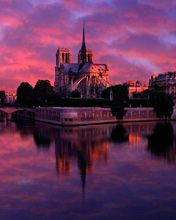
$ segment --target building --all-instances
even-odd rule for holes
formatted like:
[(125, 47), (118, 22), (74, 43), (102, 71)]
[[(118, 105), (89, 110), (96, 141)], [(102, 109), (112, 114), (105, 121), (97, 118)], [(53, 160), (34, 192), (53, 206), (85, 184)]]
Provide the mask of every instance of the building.
[(153, 89), (158, 87), (160, 90), (164, 91), (169, 94), (173, 96), (175, 99), (176, 97), (176, 72), (165, 72), (167, 73), (158, 74), (157, 76), (153, 75), (151, 77), (149, 81), (149, 85), (150, 89)]
[(6, 98), (5, 99), (5, 103), (15, 103), (17, 97), (15, 92), (6, 92), (5, 94)]
[(147, 87), (146, 85), (141, 83), (140, 81), (136, 80), (130, 80), (125, 83), (123, 84), (127, 86), (128, 86), (128, 90), (129, 98), (133, 98), (134, 94), (136, 94), (144, 91), (148, 89), (148, 85)]
[(93, 57), (93, 52), (86, 47), (85, 32), (83, 25), (83, 33), (82, 46), (78, 54), (78, 63), (72, 63), (72, 58), (71, 51), (66, 48), (58, 48), (56, 55), (55, 78), (55, 82), (54, 87), (56, 92), (62, 96), (60, 97), (68, 97), (73, 91), (78, 90), (81, 97), (89, 98), (96, 98), (100, 97), (103, 90), (110, 86), (109, 81), (108, 83), (109, 72), (108, 68), (106, 64), (95, 64)]

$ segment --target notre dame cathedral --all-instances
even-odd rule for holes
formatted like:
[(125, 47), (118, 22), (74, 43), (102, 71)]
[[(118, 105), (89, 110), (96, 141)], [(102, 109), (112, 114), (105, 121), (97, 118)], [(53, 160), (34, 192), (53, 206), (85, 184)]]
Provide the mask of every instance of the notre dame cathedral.
[(93, 55), (92, 51), (86, 48), (84, 25), (83, 27), (83, 34), (82, 45), (78, 55), (78, 63), (72, 63), (71, 58), (71, 50), (64, 48), (58, 48), (56, 55), (55, 79), (55, 83), (54, 85), (55, 91), (63, 97), (68, 97), (73, 91), (78, 90), (81, 96), (85, 98), (96, 98), (100, 97), (103, 90), (110, 86), (109, 81), (108, 83), (109, 72), (108, 68), (106, 64), (95, 64), (93, 61)]

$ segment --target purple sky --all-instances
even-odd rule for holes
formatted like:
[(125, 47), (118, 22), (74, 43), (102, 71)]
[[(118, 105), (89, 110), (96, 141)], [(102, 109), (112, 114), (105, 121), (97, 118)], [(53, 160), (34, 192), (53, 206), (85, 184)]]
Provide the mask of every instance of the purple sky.
[(33, 86), (38, 79), (49, 79), (53, 85), (54, 77), (55, 54), (58, 47), (64, 47), (72, 49), (73, 62), (77, 62), (77, 54), (81, 46), (83, 20), (86, 24), (86, 38), (87, 48), (94, 50), (94, 59), (95, 63), (107, 63), (110, 71), (110, 81), (113, 83), (119, 83), (127, 81), (129, 79), (137, 79), (147, 83), (149, 78), (152, 74), (167, 71), (176, 71), (176, 0), (84, 0), (0, 0), (0, 90), (5, 89), (8, 91), (15, 90), (18, 85), (23, 81), (29, 81)]

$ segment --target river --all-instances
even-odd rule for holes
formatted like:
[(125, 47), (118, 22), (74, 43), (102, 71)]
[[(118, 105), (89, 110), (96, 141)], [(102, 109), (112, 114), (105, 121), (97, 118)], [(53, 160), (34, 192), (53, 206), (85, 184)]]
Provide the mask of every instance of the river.
[(5, 220), (29, 219), (74, 220), (105, 220), (109, 219), (138, 220), (171, 220), (176, 218), (176, 124), (172, 123), (156, 123), (152, 122), (138, 123), (128, 123), (121, 125), (112, 124), (104, 125), (73, 127), (60, 127), (39, 123), (32, 124), (30, 123), (0, 122), (0, 219)]

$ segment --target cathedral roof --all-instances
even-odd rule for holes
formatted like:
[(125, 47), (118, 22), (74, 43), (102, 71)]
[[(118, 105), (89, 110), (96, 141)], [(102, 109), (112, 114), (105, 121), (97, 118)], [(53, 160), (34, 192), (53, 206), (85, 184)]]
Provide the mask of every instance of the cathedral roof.
[(90, 63), (85, 63), (83, 66), (80, 70), (80, 72), (103, 72), (107, 70), (107, 69), (105, 64), (95, 64), (88, 62)]
[(76, 73), (78, 73), (79, 65), (80, 64), (74, 63), (70, 64), (65, 64), (63, 65), (64, 69), (64, 72), (67, 73), (71, 72)]
[(63, 65), (64, 69), (64, 72), (67, 73), (82, 74), (88, 72), (96, 73), (99, 72), (104, 72), (108, 69), (107, 68), (106, 64), (94, 64), (89, 62), (87, 63), (83, 64), (85, 65), (79, 66), (82, 64), (71, 63), (73, 64), (65, 64)]

